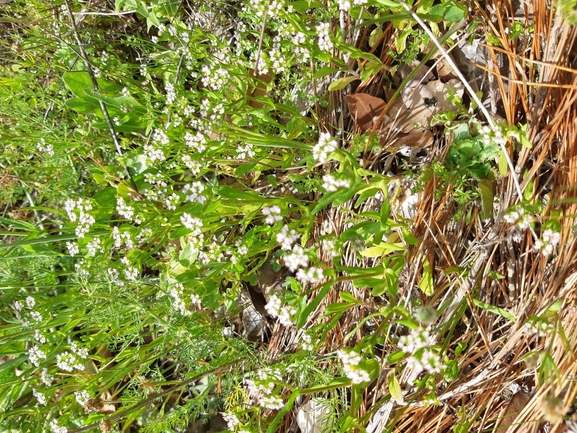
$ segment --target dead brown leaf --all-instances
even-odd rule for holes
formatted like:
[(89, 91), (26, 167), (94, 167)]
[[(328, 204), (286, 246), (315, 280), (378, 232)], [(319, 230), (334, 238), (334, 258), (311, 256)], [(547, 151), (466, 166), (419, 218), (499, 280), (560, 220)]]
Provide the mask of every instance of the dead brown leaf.
[(386, 107), (385, 101), (381, 99), (365, 93), (359, 93), (346, 96), (349, 111), (355, 123), (361, 134), (363, 134), (367, 131), (372, 129), (374, 124), (374, 119), (379, 117), (382, 112)]

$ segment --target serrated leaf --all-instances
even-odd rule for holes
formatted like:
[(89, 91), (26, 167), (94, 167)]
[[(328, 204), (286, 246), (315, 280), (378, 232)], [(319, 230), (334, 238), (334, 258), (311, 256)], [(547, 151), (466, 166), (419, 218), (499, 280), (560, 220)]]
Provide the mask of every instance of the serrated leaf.
[(425, 258), (423, 262), (423, 273), (419, 285), (420, 289), (428, 296), (432, 296), (434, 292), (433, 271), (431, 263)]
[(348, 86), (351, 83), (355, 81), (360, 80), (360, 77), (356, 76), (352, 76), (348, 77), (344, 77), (332, 82), (329, 86), (328, 89), (330, 91), (334, 91), (341, 90)]

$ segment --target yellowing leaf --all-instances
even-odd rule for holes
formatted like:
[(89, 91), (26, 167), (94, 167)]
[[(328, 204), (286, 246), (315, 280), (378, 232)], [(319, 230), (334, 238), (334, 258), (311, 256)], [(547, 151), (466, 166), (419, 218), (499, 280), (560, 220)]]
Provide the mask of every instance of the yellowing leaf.
[(399, 404), (403, 404), (404, 402), (402, 391), (398, 380), (392, 371), (388, 378), (388, 385), (391, 396), (394, 401)]
[(380, 257), (395, 251), (404, 251), (407, 249), (400, 243), (387, 243), (383, 242), (378, 245), (368, 248), (359, 253), (364, 257)]
[(434, 291), (434, 286), (433, 277), (432, 266), (429, 261), (425, 257), (423, 264), (423, 274), (419, 283), (419, 287), (425, 294), (429, 296), (433, 295)]

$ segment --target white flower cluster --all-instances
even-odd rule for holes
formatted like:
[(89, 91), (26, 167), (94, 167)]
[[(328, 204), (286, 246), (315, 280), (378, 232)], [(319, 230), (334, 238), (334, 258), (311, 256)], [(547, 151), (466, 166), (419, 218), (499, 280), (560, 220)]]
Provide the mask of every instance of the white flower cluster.
[(555, 329), (554, 325), (544, 320), (538, 320), (534, 319), (530, 320), (524, 325), (523, 330), (524, 333), (530, 336), (535, 334), (539, 337), (545, 337), (552, 334)]
[(330, 23), (321, 23), (317, 26), (318, 44), (319, 48), (323, 51), (331, 52), (334, 46), (334, 45), (331, 39), (330, 27)]
[(89, 213), (92, 209), (92, 204), (87, 200), (79, 197), (77, 200), (69, 199), (65, 202), (65, 209), (71, 222), (79, 222), (75, 230), (76, 235), (80, 238), (84, 238), (89, 231), (91, 226), (95, 223), (95, 218)]
[(196, 202), (203, 205), (206, 201), (206, 197), (202, 195), (203, 191), (204, 191), (205, 187), (200, 181), (196, 181), (185, 185), (182, 191), (185, 195), (185, 199), (190, 202)]
[(505, 145), (506, 141), (502, 134), (502, 130), (498, 129), (493, 130), (487, 126), (483, 126), (479, 131), (482, 137), (484, 145), (487, 146), (491, 145), (493, 143), (500, 145)]
[(431, 373), (438, 373), (442, 371), (444, 366), (439, 355), (428, 348), (436, 343), (433, 338), (426, 329), (420, 328), (411, 331), (408, 335), (400, 337), (398, 345), (400, 349), (405, 352), (412, 355), (407, 361), (407, 366), (411, 368), (415, 376), (423, 371), (427, 371)]
[(77, 403), (81, 405), (81, 406), (85, 406), (91, 398), (90, 394), (85, 390), (81, 390), (83, 391), (75, 391), (74, 393)]
[(50, 387), (54, 380), (54, 376), (50, 374), (46, 368), (44, 368), (41, 373), (41, 379), (44, 384), (49, 387)]
[(247, 143), (243, 145), (239, 145), (239, 146), (237, 150), (237, 155), (238, 159), (245, 160), (249, 159), (254, 158), (256, 154), (254, 150), (253, 149), (253, 145), (249, 143)]
[(185, 316), (191, 313), (186, 309), (186, 305), (182, 299), (184, 287), (181, 283), (177, 283), (170, 289), (169, 293), (173, 300), (173, 308), (182, 315)]
[(324, 163), (328, 161), (328, 158), (331, 152), (334, 152), (338, 146), (337, 141), (333, 139), (329, 133), (320, 133), (319, 139), (317, 143), (313, 148), (313, 158), (319, 163)]
[(52, 432), (55, 433), (67, 433), (68, 429), (67, 428), (63, 426), (59, 426), (57, 421), (53, 419), (53, 420), (50, 421), (49, 426)]
[(94, 238), (94, 239), (86, 244), (86, 247), (88, 251), (88, 255), (93, 256), (94, 256), (98, 253), (104, 253), (104, 249), (100, 238)]
[(542, 232), (542, 239), (538, 239), (535, 243), (534, 247), (536, 251), (540, 251), (544, 256), (548, 256), (552, 254), (555, 248), (559, 243), (561, 239), (560, 233), (551, 229), (552, 228), (548, 228)]
[(176, 93), (175, 88), (173, 83), (168, 82), (165, 84), (166, 98), (166, 105), (172, 105), (174, 102), (176, 98)]
[(42, 392), (38, 391), (35, 389), (33, 389), (32, 392), (33, 395), (37, 400), (40, 405), (46, 405), (47, 402), (46, 397)]
[(310, 61), (310, 52), (306, 45), (306, 36), (303, 32), (299, 31), (294, 31), (290, 34), (291, 44), (295, 56), (299, 61), (302, 65)]
[(270, 207), (263, 207), (262, 209), (262, 213), (266, 216), (265, 220), (266, 224), (272, 225), (276, 222), (284, 220), (283, 219), (280, 207), (276, 205), (274, 205)]
[(185, 132), (185, 144), (189, 147), (195, 150), (196, 152), (201, 153), (206, 150), (207, 140), (204, 134), (200, 132), (196, 132), (195, 135), (189, 132)]
[(80, 360), (88, 358), (88, 349), (79, 347), (76, 342), (72, 342), (71, 347), (72, 352), (65, 351), (64, 353), (57, 355), (57, 360), (56, 364), (60, 369), (68, 372), (72, 372), (74, 370), (85, 371), (85, 366)]
[(332, 257), (334, 258), (339, 256), (341, 252), (339, 246), (338, 248), (337, 241), (333, 238), (326, 238), (321, 241), (322, 246), (325, 251)]
[(146, 158), (147, 162), (152, 164), (156, 161), (157, 161), (161, 162), (166, 160), (166, 157), (162, 149), (160, 149), (151, 144), (145, 144), (144, 147), (144, 151)]
[(39, 142), (37, 144), (37, 148), (40, 153), (45, 153), (49, 155), (50, 156), (54, 156), (53, 144), (46, 144), (44, 138), (41, 138)]
[(183, 164), (190, 170), (192, 175), (194, 176), (198, 176), (203, 166), (199, 161), (193, 159), (190, 155), (186, 154), (181, 157), (182, 164)]
[(46, 355), (44, 351), (42, 350), (37, 346), (32, 346), (29, 350), (28, 352), (29, 360), (32, 364), (38, 367), (41, 361), (45, 359), (46, 359)]
[(281, 249), (286, 250), (291, 250), (293, 244), (297, 241), (300, 236), (294, 229), (290, 229), (288, 225), (284, 225), (280, 232), (276, 235), (276, 239), (281, 245)]
[(298, 268), (303, 268), (308, 267), (309, 259), (303, 248), (299, 245), (295, 244), (293, 247), (292, 252), (284, 256), (283, 255), (284, 265), (292, 272), (296, 272)]
[(370, 376), (368, 372), (359, 367), (359, 363), (361, 362), (362, 358), (360, 355), (352, 351), (338, 350), (337, 354), (343, 365), (344, 370), (347, 377), (351, 380), (353, 384), (360, 384), (366, 382), (370, 382)]
[(191, 231), (190, 235), (194, 237), (201, 237), (202, 233), (203, 221), (199, 218), (193, 217), (187, 213), (183, 213), (180, 219), (184, 227), (185, 227)]
[(307, 269), (299, 269), (296, 274), (296, 279), (300, 281), (303, 284), (309, 284), (314, 285), (321, 281), (324, 277), (324, 273), (323, 269), (316, 267), (311, 267)]
[(80, 251), (79, 247), (77, 243), (72, 241), (67, 241), (66, 244), (69, 254), (72, 256), (78, 255), (80, 252)]
[(34, 337), (34, 338), (38, 343), (42, 344), (46, 344), (46, 339), (45, 335), (40, 332), (39, 330), (35, 330)]
[(112, 234), (114, 243), (114, 247), (118, 249), (125, 245), (127, 250), (132, 250), (134, 247), (133, 241), (130, 232), (126, 231), (120, 232), (118, 226), (114, 226)]
[(240, 421), (234, 412), (228, 411), (221, 414), (226, 423), (229, 431), (234, 432), (240, 424)]
[(523, 207), (518, 207), (517, 209), (510, 212), (504, 215), (504, 220), (508, 223), (515, 224), (522, 230), (528, 229), (533, 219), (531, 215), (527, 213)]
[(301, 346), (302, 350), (308, 351), (312, 351), (314, 350), (314, 346), (312, 343), (312, 338), (310, 334), (303, 333), (301, 337)]
[(219, 67), (211, 67), (207, 65), (203, 65), (201, 70), (202, 74), (202, 78), (201, 81), (203, 85), (215, 91), (219, 91), (223, 89), (227, 82), (229, 74), (227, 70)]
[(34, 298), (28, 295), (25, 300), (26, 305), (27, 309), (32, 311), (24, 311), (24, 305), (19, 301), (15, 301), (13, 305), (15, 317), (20, 320), (23, 326), (27, 327), (31, 325), (29, 318), (38, 323), (42, 322), (43, 318), (41, 313), (31, 309), (37, 304)]
[(335, 178), (332, 174), (327, 174), (323, 176), (323, 188), (328, 192), (334, 192), (342, 188), (350, 188), (350, 180), (342, 178), (340, 179)]
[(119, 260), (124, 266), (124, 276), (126, 280), (130, 281), (134, 281), (138, 278), (139, 272), (137, 268), (131, 265), (130, 261), (127, 257), (123, 257)]
[(123, 198), (122, 197), (118, 197), (117, 199), (117, 203), (116, 210), (121, 217), (131, 220), (134, 216), (134, 208), (131, 206), (126, 204)]
[(292, 326), (293, 324), (291, 318), (296, 312), (296, 308), (289, 305), (282, 306), (281, 300), (278, 296), (274, 295), (270, 297), (268, 302), (265, 307), (266, 311), (274, 318), (278, 318), (279, 322), (284, 326)]
[(248, 379), (245, 380), (245, 384), (247, 389), (247, 393), (252, 400), (258, 405), (270, 409), (281, 409), (284, 405), (283, 401), (279, 396), (271, 395), (276, 385), (272, 378), (279, 380), (281, 379), (280, 371), (277, 369), (273, 370), (267, 369), (257, 372), (257, 377), (255, 381)]

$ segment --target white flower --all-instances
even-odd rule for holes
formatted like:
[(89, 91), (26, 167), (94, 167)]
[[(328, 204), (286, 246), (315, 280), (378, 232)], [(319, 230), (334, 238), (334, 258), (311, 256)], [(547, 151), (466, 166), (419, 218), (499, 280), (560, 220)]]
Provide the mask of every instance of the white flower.
[(277, 242), (281, 243), (281, 249), (286, 250), (291, 250), (293, 244), (298, 240), (299, 236), (297, 232), (293, 229), (289, 229), (288, 225), (284, 225), (280, 232), (277, 234), (276, 238)]
[(338, 145), (336, 140), (332, 139), (330, 133), (321, 133), (319, 137), (318, 143), (313, 147), (313, 158), (321, 164), (327, 162), (329, 154), (337, 149)]
[(206, 197), (201, 195), (205, 188), (201, 181), (196, 181), (185, 185), (182, 191), (184, 194), (187, 201), (192, 202), (197, 202), (203, 205), (206, 201)]
[(354, 384), (358, 384), (366, 382), (370, 382), (370, 376), (368, 372), (359, 367), (362, 357), (355, 352), (350, 352), (343, 350), (338, 350), (337, 355), (340, 359), (343, 364), (343, 368), (347, 376)]
[(191, 235), (197, 237), (202, 235), (202, 231), (203, 223), (200, 218), (192, 217), (189, 213), (185, 213), (180, 217), (181, 223), (182, 221), (183, 226), (192, 231)]
[(65, 427), (59, 426), (57, 421), (53, 419), (52, 421), (51, 419), (49, 426), (53, 433), (67, 433), (68, 429)]
[(300, 269), (297, 271), (296, 278), (298, 280), (303, 284), (311, 283), (309, 284), (315, 284), (321, 281), (324, 277), (324, 273), (323, 269), (316, 267), (311, 267), (307, 269)]
[(46, 399), (45, 395), (41, 392), (36, 390), (37, 389), (33, 389), (32, 392), (33, 396), (35, 397), (40, 405), (46, 405)]
[(285, 266), (292, 272), (294, 272), (299, 268), (304, 268), (308, 266), (309, 258), (305, 253), (303, 248), (298, 245), (294, 245), (291, 253), (287, 254), (283, 258)]
[(44, 384), (49, 387), (50, 387), (54, 380), (54, 376), (48, 373), (48, 369), (44, 368), (41, 373), (41, 379)]
[(262, 213), (266, 216), (265, 220), (266, 224), (272, 225), (276, 222), (284, 220), (283, 219), (281, 215), (281, 210), (279, 206), (275, 205), (274, 205), (270, 207), (263, 207), (262, 209)]
[(435, 345), (435, 341), (426, 329), (419, 328), (414, 330), (413, 330), (407, 335), (400, 337), (398, 345), (401, 350), (407, 353), (412, 354), (416, 352), (420, 349)]
[(342, 178), (340, 179), (335, 178), (332, 174), (327, 174), (323, 176), (323, 188), (328, 192), (334, 192), (342, 188), (350, 188), (350, 180)]
[(334, 46), (330, 36), (330, 23), (319, 23), (317, 27), (318, 40), (318, 44), (319, 48), (323, 51), (332, 51)]
[(83, 391), (78, 391), (74, 392), (75, 397), (77, 402), (82, 406), (85, 406), (88, 401), (89, 401), (91, 397), (89, 393), (85, 390), (81, 390)]
[(47, 357), (46, 356), (45, 352), (36, 346), (32, 346), (29, 350), (29, 354), (28, 352), (30, 362), (37, 367), (39, 366), (41, 360), (45, 359)]
[(26, 304), (29, 309), (34, 308), (34, 307), (36, 303), (33, 297), (29, 296), (27, 296), (25, 300)]

